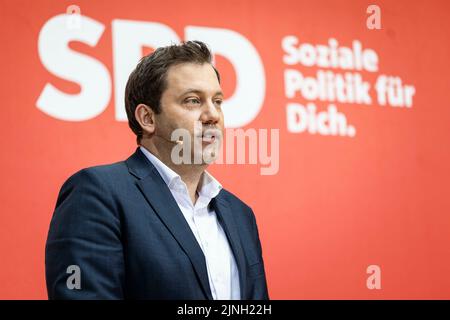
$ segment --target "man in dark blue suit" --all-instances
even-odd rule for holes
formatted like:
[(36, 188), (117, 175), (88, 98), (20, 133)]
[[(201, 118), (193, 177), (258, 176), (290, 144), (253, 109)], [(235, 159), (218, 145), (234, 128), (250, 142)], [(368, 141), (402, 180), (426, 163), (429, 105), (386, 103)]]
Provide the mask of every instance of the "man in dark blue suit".
[[(136, 135), (139, 147), (126, 161), (84, 169), (70, 177), (62, 186), (51, 223), (46, 246), (46, 277), (49, 299), (269, 299), (261, 246), (255, 217), (250, 207), (226, 190), (205, 170), (216, 155), (223, 131), (222, 94), (219, 74), (211, 63), (211, 55), (206, 45), (198, 41), (188, 42), (161, 48), (143, 58), (129, 77), (125, 94), (126, 109), (130, 127)], [(182, 139), (173, 139), (176, 130), (182, 130)], [(197, 142), (202, 148), (193, 147)]]

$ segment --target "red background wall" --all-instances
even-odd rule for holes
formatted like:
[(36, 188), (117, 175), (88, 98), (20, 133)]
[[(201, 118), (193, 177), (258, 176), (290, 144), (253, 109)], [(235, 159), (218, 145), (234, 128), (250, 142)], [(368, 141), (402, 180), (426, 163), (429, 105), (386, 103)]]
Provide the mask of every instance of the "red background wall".
[[(171, 27), (183, 40), (185, 26), (190, 25), (231, 29), (245, 36), (257, 50), (263, 63), (266, 77), (266, 90), (264, 104), (256, 119), (244, 128), (280, 128), (280, 171), (274, 176), (261, 176), (257, 166), (225, 165), (211, 167), (211, 172), (225, 186), (253, 207), (259, 224), (271, 297), (275, 299), (331, 299), (450, 298), (450, 196), (448, 188), (450, 152), (449, 34), (448, 1), (376, 1), (382, 12), (382, 30), (368, 30), (366, 25), (368, 1), (167, 1), (76, 1), (83, 14), (103, 23), (106, 29), (96, 47), (75, 43), (70, 47), (97, 59), (107, 66), (113, 80), (111, 22), (115, 18), (159, 22)], [(135, 140), (126, 122), (115, 121), (113, 94), (107, 110), (93, 119), (80, 122), (60, 121), (36, 109), (36, 101), (48, 81), (66, 93), (77, 93), (79, 87), (52, 74), (43, 67), (38, 54), (37, 41), (40, 30), (48, 19), (65, 11), (70, 1), (0, 1), (1, 54), (0, 65), (1, 118), (0, 135), (2, 150), (0, 166), (0, 299), (45, 299), (44, 248), (49, 223), (60, 186), (73, 173), (83, 167), (122, 160), (135, 150)], [(287, 132), (284, 87), (281, 38), (291, 34), (308, 43), (326, 43), (331, 36), (348, 46), (355, 38), (378, 53), (380, 73), (398, 75), (415, 86), (414, 106), (407, 110), (371, 105), (337, 105), (357, 129), (356, 137), (329, 137), (305, 133), (295, 134)], [(231, 95), (235, 86), (235, 76), (231, 64), (218, 56), (217, 64), (224, 80), (225, 93)], [(373, 264), (379, 265), (382, 273), (382, 290), (368, 290), (366, 267)]]

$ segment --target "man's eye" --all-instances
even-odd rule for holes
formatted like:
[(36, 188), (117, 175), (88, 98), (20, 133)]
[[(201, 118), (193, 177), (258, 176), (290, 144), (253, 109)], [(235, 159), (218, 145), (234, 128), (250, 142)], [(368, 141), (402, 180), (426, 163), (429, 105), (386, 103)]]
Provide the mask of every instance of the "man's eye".
[(223, 101), (220, 99), (216, 100), (213, 102), (217, 105), (221, 106), (221, 105)]
[(200, 104), (200, 100), (196, 98), (188, 98), (190, 99), (186, 99), (185, 102), (186, 103), (192, 105)]

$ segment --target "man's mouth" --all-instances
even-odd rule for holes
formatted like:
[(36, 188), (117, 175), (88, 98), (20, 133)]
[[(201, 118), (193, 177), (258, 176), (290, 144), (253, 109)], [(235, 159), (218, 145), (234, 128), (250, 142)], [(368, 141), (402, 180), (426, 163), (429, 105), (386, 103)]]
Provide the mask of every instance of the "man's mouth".
[(202, 142), (207, 143), (213, 143), (215, 140), (219, 138), (219, 132), (218, 132), (215, 130), (207, 130), (206, 132), (202, 132), (204, 133), (200, 136), (202, 140)]
[(214, 134), (205, 134), (207, 135), (202, 135), (202, 141), (204, 142), (211, 143), (215, 141), (216, 137)]

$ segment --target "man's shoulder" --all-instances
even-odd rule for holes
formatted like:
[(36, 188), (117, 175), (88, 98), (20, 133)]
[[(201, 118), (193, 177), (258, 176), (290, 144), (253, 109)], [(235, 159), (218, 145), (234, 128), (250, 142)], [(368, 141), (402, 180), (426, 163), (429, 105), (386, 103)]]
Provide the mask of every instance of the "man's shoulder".
[(127, 172), (128, 172), (128, 170), (125, 161), (120, 161), (108, 164), (97, 165), (81, 169), (79, 172), (83, 172), (88, 174), (92, 174), (102, 176), (107, 176), (116, 175), (120, 173)]
[(74, 173), (65, 181), (64, 185), (77, 185), (90, 184), (105, 185), (117, 183), (126, 178), (128, 174), (128, 169), (126, 165), (125, 161), (119, 161), (114, 163), (98, 165), (83, 168)]

